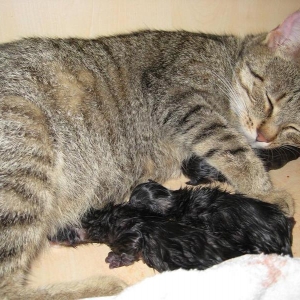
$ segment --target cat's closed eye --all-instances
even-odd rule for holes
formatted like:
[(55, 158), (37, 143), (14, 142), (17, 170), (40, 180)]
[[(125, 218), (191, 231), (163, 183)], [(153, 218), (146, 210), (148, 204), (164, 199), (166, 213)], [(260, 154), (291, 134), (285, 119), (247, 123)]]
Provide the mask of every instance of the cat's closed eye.
[(265, 92), (267, 101), (266, 104), (266, 109), (267, 117), (270, 117), (272, 115), (274, 108), (274, 106), (270, 97), (267, 91), (266, 90), (266, 94)]
[(261, 82), (264, 82), (264, 80), (263, 76), (259, 75), (257, 71), (254, 71), (253, 67), (251, 67), (249, 62), (246, 62), (246, 65), (250, 73), (253, 77)]
[(294, 125), (287, 125), (289, 126), (285, 126), (282, 130), (287, 130), (296, 132), (300, 133), (300, 128), (298, 128)]

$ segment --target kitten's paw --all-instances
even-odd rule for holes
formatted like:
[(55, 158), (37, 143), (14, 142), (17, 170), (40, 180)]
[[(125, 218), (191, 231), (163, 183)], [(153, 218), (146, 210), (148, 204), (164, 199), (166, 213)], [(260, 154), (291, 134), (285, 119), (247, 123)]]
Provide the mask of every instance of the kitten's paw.
[(82, 243), (86, 242), (86, 233), (84, 229), (75, 228), (71, 227), (66, 227), (59, 230), (58, 231), (55, 236), (49, 237), (48, 238), (51, 244), (54, 245), (75, 246)]
[(106, 256), (105, 262), (109, 264), (109, 268), (111, 269), (121, 267), (122, 265), (122, 261), (121, 256), (113, 252), (109, 252), (107, 258)]
[(113, 252), (109, 252), (107, 258), (106, 256), (105, 262), (109, 264), (109, 268), (111, 269), (120, 267), (124, 266), (128, 266), (134, 263), (134, 259), (129, 254), (128, 256), (125, 252), (120, 255)]
[(260, 199), (261, 199), (266, 202), (271, 203), (278, 205), (280, 209), (284, 212), (286, 216), (291, 217), (294, 215), (295, 209), (295, 205), (294, 200), (290, 194), (285, 191), (281, 190), (275, 190), (266, 195), (261, 196)]

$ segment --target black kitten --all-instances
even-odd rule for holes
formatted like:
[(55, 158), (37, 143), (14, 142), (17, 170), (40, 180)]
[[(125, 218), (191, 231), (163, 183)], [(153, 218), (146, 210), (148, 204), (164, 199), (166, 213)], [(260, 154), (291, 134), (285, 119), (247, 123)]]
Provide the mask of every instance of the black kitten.
[(238, 195), (231, 194), (215, 189), (206, 188), (190, 190), (185, 188), (174, 191), (169, 190), (153, 181), (135, 187), (129, 203), (114, 206), (110, 204), (102, 210), (91, 211), (82, 219), (82, 225), (86, 232), (86, 241), (107, 244), (112, 250), (106, 260), (112, 268), (131, 264), (141, 258), (149, 266), (159, 271), (172, 270), (180, 268), (187, 269), (204, 269), (230, 258), (251, 253), (274, 253), (292, 256), (291, 247), (291, 223), (275, 205)]
[(282, 212), (276, 205), (264, 202), (237, 194), (231, 194), (220, 190), (216, 188), (197, 188), (191, 189), (185, 188), (174, 191), (172, 191), (153, 181), (138, 185), (133, 191), (130, 199), (129, 204), (139, 210), (149, 210), (153, 213), (164, 216), (193, 227), (203, 227), (209, 232), (225, 240), (229, 241), (245, 253), (281, 253), (291, 255), (291, 231), (293, 221), (285, 216)]

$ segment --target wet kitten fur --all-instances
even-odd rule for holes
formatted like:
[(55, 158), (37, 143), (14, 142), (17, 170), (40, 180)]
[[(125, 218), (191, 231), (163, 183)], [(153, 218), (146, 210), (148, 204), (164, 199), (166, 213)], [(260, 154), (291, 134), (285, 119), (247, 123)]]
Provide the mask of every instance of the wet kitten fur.
[[(238, 192), (279, 204), (287, 214), (293, 215), (293, 205), (291, 197), (283, 191), (274, 191), (268, 175), (251, 147), (276, 147), (280, 145), (300, 146), (300, 92), (299, 41), (300, 11), (287, 18), (281, 26), (268, 34), (250, 35), (244, 38), (181, 32), (143, 32), (91, 40), (75, 39), (45, 39), (33, 38), (0, 45), (0, 241), (0, 299), (48, 299), (55, 296), (60, 299), (73, 299), (82, 295), (78, 290), (72, 292), (61, 286), (63, 294), (59, 294), (59, 287), (33, 291), (24, 288), (26, 274), (32, 261), (47, 244), (47, 236), (55, 233), (58, 228), (76, 224), (80, 218), (90, 207), (100, 208), (107, 203), (123, 201), (135, 185), (150, 178), (160, 182), (179, 176), (182, 161), (193, 155), (201, 156), (226, 177)], [(98, 292), (92, 289), (89, 296), (116, 293), (124, 287), (123, 283), (114, 281), (103, 283), (103, 291), (100, 278)]]

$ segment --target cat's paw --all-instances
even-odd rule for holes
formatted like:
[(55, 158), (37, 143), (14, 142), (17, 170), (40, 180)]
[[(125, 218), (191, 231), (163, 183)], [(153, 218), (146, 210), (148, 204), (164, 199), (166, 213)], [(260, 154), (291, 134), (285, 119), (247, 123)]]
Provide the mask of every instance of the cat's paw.
[(275, 204), (284, 212), (286, 216), (291, 217), (294, 215), (295, 211), (295, 205), (294, 200), (290, 194), (283, 190), (275, 190), (266, 195), (261, 196), (260, 199), (266, 202)]

